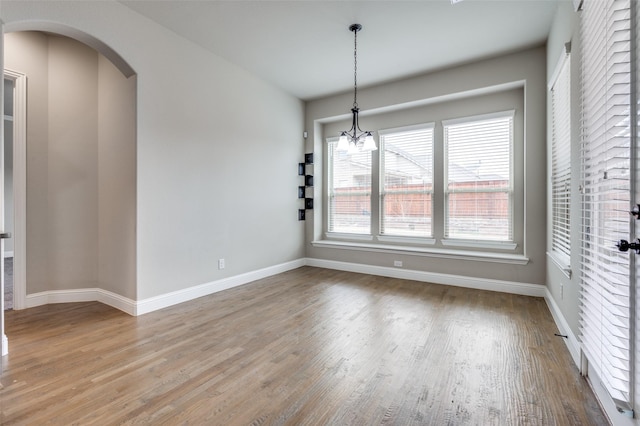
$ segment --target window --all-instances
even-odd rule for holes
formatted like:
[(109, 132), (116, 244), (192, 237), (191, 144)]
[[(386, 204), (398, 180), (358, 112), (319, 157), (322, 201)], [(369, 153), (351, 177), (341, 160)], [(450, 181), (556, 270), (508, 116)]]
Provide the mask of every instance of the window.
[(513, 241), (513, 119), (514, 111), (483, 116), (443, 121), (446, 162), (445, 175), (445, 238), (477, 240)]
[(570, 259), (570, 215), (571, 139), (570, 128), (571, 124), (570, 111), (570, 59), (567, 53), (559, 65), (559, 72), (556, 79), (551, 88), (551, 115), (552, 121), (551, 176), (552, 216), (552, 251), (555, 255), (560, 257), (565, 265), (569, 265)]
[[(373, 152), (349, 154), (337, 151), (337, 138), (327, 139), (325, 218), (326, 240), (316, 244), (381, 250), (401, 250), (454, 257), (457, 250), (475, 253), (482, 258), (513, 262), (527, 262), (523, 252), (524, 228), (524, 211), (523, 206), (524, 170), (515, 167), (523, 161), (523, 134), (522, 117), (515, 112), (523, 106), (524, 92), (519, 87), (505, 92), (499, 92), (469, 101), (463, 100), (428, 106), (418, 110), (425, 118), (434, 117), (432, 122), (377, 130), (379, 150)], [(472, 114), (488, 104), (498, 105), (497, 112), (478, 115)], [(457, 111), (465, 111), (468, 115), (453, 119), (441, 119)]]
[(349, 154), (345, 152), (336, 150), (337, 144), (337, 138), (328, 141), (328, 162), (329, 166), (328, 175), (328, 231), (334, 233), (357, 234), (371, 234), (371, 152)]
[(433, 157), (433, 124), (427, 125), (379, 132), (380, 138), (380, 172), (381, 178), (380, 201), (380, 234), (392, 236), (432, 237)]

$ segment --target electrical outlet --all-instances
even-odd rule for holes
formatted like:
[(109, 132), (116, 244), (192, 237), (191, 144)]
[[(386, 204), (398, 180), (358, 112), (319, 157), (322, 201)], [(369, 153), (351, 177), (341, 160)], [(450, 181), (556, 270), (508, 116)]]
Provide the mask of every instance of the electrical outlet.
[(395, 260), (394, 263), (394, 267), (401, 267), (403, 266), (403, 262), (399, 260)]
[(225, 259), (219, 259), (218, 262), (218, 269), (221, 270), (225, 268)]

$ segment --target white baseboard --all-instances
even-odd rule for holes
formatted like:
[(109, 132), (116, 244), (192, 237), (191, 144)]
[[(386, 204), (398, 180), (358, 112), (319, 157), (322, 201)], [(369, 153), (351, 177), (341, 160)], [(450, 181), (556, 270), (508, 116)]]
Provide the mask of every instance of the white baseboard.
[(305, 264), (309, 266), (389, 277), (404, 279), (469, 288), (501, 292), (538, 297), (544, 297), (546, 287), (542, 285), (526, 283), (470, 277), (450, 274), (446, 274), (395, 268), (351, 263), (319, 259), (307, 258)]
[(558, 328), (560, 334), (565, 335), (568, 337), (563, 339), (568, 349), (576, 366), (580, 369), (580, 345), (575, 335), (570, 328), (559, 307), (556, 303), (551, 293), (547, 287), (545, 287), (545, 294), (544, 298)]
[(136, 316), (151, 312), (244, 284), (304, 266), (304, 259), (299, 259), (294, 261), (288, 262), (239, 275), (195, 286), (169, 293), (137, 301), (119, 295), (99, 288), (88, 288), (82, 289), (49, 291), (27, 295), (26, 298), (25, 309), (48, 304), (97, 301), (113, 307), (131, 315)]
[(86, 288), (84, 289), (63, 290), (49, 291), (32, 294), (26, 296), (26, 308), (30, 308), (43, 305), (57, 303), (67, 303), (82, 302), (97, 301), (123, 311), (134, 316), (136, 302), (130, 299), (109, 291), (98, 288)]
[(242, 285), (250, 282), (301, 267), (305, 265), (304, 259), (296, 260), (231, 277), (203, 284), (141, 300), (136, 303), (136, 312), (132, 315), (140, 315), (181, 303), (214, 293), (224, 290)]

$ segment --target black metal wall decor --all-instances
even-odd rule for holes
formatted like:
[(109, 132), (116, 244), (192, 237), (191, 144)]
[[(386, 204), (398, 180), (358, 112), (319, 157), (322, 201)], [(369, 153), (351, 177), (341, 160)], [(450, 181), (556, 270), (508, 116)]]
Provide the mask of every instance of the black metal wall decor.
[(306, 187), (313, 187), (313, 175), (307, 174), (308, 172), (306, 169), (308, 165), (313, 165), (313, 153), (306, 153), (305, 156), (304, 163), (298, 163), (298, 176), (304, 176), (304, 186), (298, 186), (298, 198), (304, 200), (304, 208), (298, 210), (298, 220), (305, 220), (306, 214), (306, 210), (310, 210), (313, 209), (313, 198), (306, 197)]

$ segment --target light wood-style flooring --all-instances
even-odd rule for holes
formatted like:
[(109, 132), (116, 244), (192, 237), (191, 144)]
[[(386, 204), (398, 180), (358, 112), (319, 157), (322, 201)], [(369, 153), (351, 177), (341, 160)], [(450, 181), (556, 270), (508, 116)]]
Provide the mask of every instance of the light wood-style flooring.
[(10, 354), (5, 358), (0, 391), (0, 425), (104, 425), (127, 424), (162, 425), (379, 425), (603, 425), (607, 423), (589, 387), (574, 366), (543, 299), (305, 267), (135, 318), (99, 303), (59, 304), (6, 313), (6, 329), (10, 342)]

